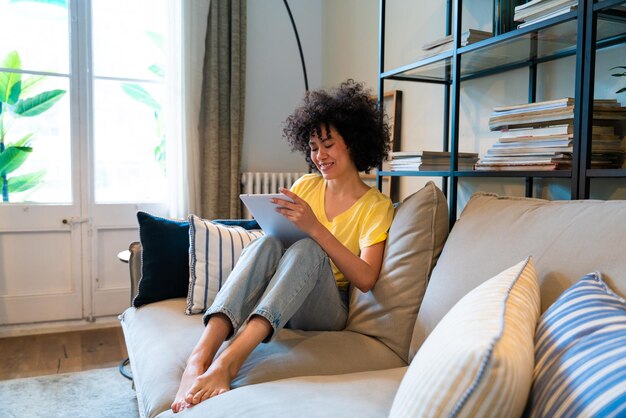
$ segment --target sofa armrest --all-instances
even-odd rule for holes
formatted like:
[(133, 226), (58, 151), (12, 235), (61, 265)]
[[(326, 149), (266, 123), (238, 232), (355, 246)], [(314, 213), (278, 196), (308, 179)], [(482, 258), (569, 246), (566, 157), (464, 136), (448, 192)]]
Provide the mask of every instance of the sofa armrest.
[(140, 242), (132, 242), (129, 246), (130, 257), (128, 261), (129, 267), (130, 278), (131, 292), (131, 305), (133, 300), (137, 294), (138, 288), (138, 283), (141, 277), (141, 273), (142, 269), (141, 260), (142, 247)]

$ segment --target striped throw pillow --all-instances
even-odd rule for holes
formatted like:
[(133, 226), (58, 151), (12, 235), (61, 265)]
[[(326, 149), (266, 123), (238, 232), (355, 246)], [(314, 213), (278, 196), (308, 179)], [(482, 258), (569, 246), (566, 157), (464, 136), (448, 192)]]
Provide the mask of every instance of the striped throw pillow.
[(590, 273), (564, 292), (540, 318), (535, 339), (535, 366), (532, 388), (528, 406), (528, 416), (533, 417), (626, 417), (626, 301), (611, 291), (599, 273)]
[(540, 302), (539, 289), (532, 259), (528, 258), (485, 282), (464, 296), (443, 318), (418, 350), (401, 383), (392, 406), (390, 417), (519, 417), (523, 413), (531, 383), (533, 364), (533, 340), (536, 322), (539, 316)]
[(195, 215), (189, 215), (189, 267), (190, 271), (189, 286), (187, 298), (186, 315), (203, 313), (212, 303), (217, 293), (222, 287), (238, 259), (244, 247), (253, 240), (263, 235), (262, 230), (249, 230), (236, 226), (226, 226), (202, 219)]

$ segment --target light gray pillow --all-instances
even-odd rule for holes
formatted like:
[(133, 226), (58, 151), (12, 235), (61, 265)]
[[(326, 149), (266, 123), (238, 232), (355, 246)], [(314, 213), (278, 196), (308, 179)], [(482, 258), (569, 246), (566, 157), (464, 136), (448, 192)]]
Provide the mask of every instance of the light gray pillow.
[(433, 182), (428, 182), (424, 187), (404, 200), (396, 210), (387, 241), (383, 263), (379, 279), (372, 290), (364, 293), (353, 287), (350, 302), (348, 323), (345, 329), (378, 338), (406, 362), (408, 362), (408, 352), (414, 324), (425, 291), (429, 276), (440, 254), (448, 233), (448, 212), (446, 198)]

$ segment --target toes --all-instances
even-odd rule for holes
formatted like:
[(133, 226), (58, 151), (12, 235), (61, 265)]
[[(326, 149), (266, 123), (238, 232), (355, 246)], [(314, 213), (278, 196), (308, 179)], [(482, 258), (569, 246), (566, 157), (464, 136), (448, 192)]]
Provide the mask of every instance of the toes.
[(172, 403), (171, 408), (174, 413), (177, 413), (183, 410), (184, 408), (183, 404), (182, 403), (180, 400), (177, 400)]
[(203, 389), (200, 389), (192, 398), (192, 404), (197, 404), (201, 402), (202, 400), (206, 399), (205, 396), (209, 391), (207, 391)]
[(212, 392), (206, 391), (202, 397), (201, 402), (202, 402), (208, 399), (213, 396), (214, 391)]

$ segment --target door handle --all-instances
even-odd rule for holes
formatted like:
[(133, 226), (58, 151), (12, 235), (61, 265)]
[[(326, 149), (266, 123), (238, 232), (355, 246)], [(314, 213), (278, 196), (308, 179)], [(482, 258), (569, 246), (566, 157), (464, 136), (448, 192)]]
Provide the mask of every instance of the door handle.
[(73, 225), (85, 223), (90, 221), (90, 218), (69, 217), (62, 220), (62, 224), (73, 226)]

